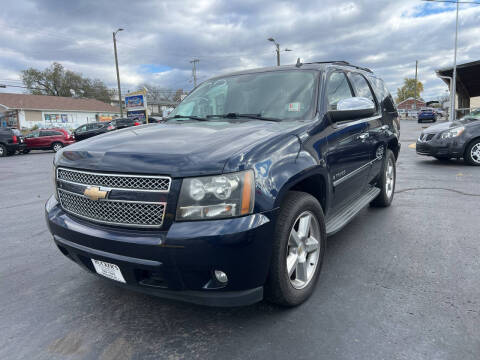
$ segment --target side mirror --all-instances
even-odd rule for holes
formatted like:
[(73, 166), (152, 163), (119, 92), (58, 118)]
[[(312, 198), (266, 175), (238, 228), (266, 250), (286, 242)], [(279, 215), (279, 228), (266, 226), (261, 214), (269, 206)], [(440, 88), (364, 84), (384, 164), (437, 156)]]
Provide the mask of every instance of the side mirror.
[(353, 98), (341, 99), (337, 104), (337, 109), (328, 111), (331, 119), (334, 122), (353, 120), (364, 118), (371, 116), (375, 114), (375, 104), (370, 99), (362, 97), (351, 97)]

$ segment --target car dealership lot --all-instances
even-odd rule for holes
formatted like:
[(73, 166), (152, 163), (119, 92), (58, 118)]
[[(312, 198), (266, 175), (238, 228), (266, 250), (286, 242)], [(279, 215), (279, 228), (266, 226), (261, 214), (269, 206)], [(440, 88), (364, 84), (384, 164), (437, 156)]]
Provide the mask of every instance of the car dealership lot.
[(480, 167), (465, 166), (463, 161), (440, 162), (432, 158), (417, 156), (412, 146), (424, 125), (414, 121), (402, 121), (402, 147), (398, 164), (396, 195), (392, 206), (385, 210), (367, 208), (349, 225), (329, 240), (323, 270), (315, 292), (303, 306), (286, 310), (264, 302), (250, 307), (227, 309), (209, 308), (159, 299), (117, 288), (112, 283), (90, 275), (61, 255), (51, 239), (45, 224), (43, 206), (52, 190), (52, 152), (35, 152), (0, 159), (0, 187), (2, 191), (0, 206), (0, 315), (3, 335), (0, 339), (0, 358), (5, 359), (138, 359), (142, 358), (177, 359), (207, 358), (230, 359), (319, 359), (478, 359), (480, 355), (480, 251), (479, 231)]

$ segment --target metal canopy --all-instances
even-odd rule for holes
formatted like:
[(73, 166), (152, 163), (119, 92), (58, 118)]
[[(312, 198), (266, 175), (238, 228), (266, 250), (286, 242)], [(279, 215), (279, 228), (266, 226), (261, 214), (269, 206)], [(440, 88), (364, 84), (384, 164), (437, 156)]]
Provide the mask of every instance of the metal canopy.
[[(480, 96), (480, 61), (475, 61), (473, 62), (457, 65), (457, 79), (456, 83), (458, 95), (462, 95), (468, 97), (473, 97)], [(437, 75), (453, 77), (453, 68), (445, 68), (436, 71)], [(441, 79), (448, 85), (450, 85), (450, 79)]]

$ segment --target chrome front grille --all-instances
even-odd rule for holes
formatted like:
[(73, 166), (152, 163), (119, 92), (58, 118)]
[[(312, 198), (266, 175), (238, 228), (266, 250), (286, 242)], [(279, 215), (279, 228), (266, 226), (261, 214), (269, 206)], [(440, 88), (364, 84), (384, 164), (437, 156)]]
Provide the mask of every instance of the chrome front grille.
[(140, 226), (158, 226), (162, 225), (165, 208), (165, 203), (126, 202), (128, 201), (93, 201), (81, 195), (69, 192), (59, 189), (58, 192), (61, 205), (66, 211), (83, 218), (98, 222), (117, 225), (137, 227)]
[[(166, 193), (170, 188), (171, 178), (163, 176), (154, 176), (111, 174), (88, 172), (63, 168), (58, 168), (56, 175), (58, 196), (61, 207), (67, 212), (90, 221), (111, 225), (127, 227), (158, 228), (162, 226), (166, 208)], [(99, 198), (91, 197), (85, 190), (91, 191), (93, 188), (107, 194)]]
[(105, 174), (89, 172), (61, 168), (57, 170), (57, 178), (60, 180), (87, 185), (96, 185), (111, 188), (135, 190), (158, 191), (168, 192), (169, 190), (171, 181), (169, 177), (161, 176), (146, 176), (119, 174)]

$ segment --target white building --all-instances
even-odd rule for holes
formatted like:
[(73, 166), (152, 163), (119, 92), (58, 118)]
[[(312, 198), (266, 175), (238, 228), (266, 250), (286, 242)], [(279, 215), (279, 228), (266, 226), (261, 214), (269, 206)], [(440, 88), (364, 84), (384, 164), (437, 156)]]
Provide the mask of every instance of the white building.
[(30, 129), (35, 126), (42, 128), (48, 128), (59, 127), (69, 129), (74, 129), (83, 124), (91, 122), (102, 121), (108, 121), (120, 115), (118, 108), (94, 99), (85, 99), (66, 97), (35, 95), (4, 93), (0, 93), (0, 126), (4, 126), (15, 127), (21, 129)]

